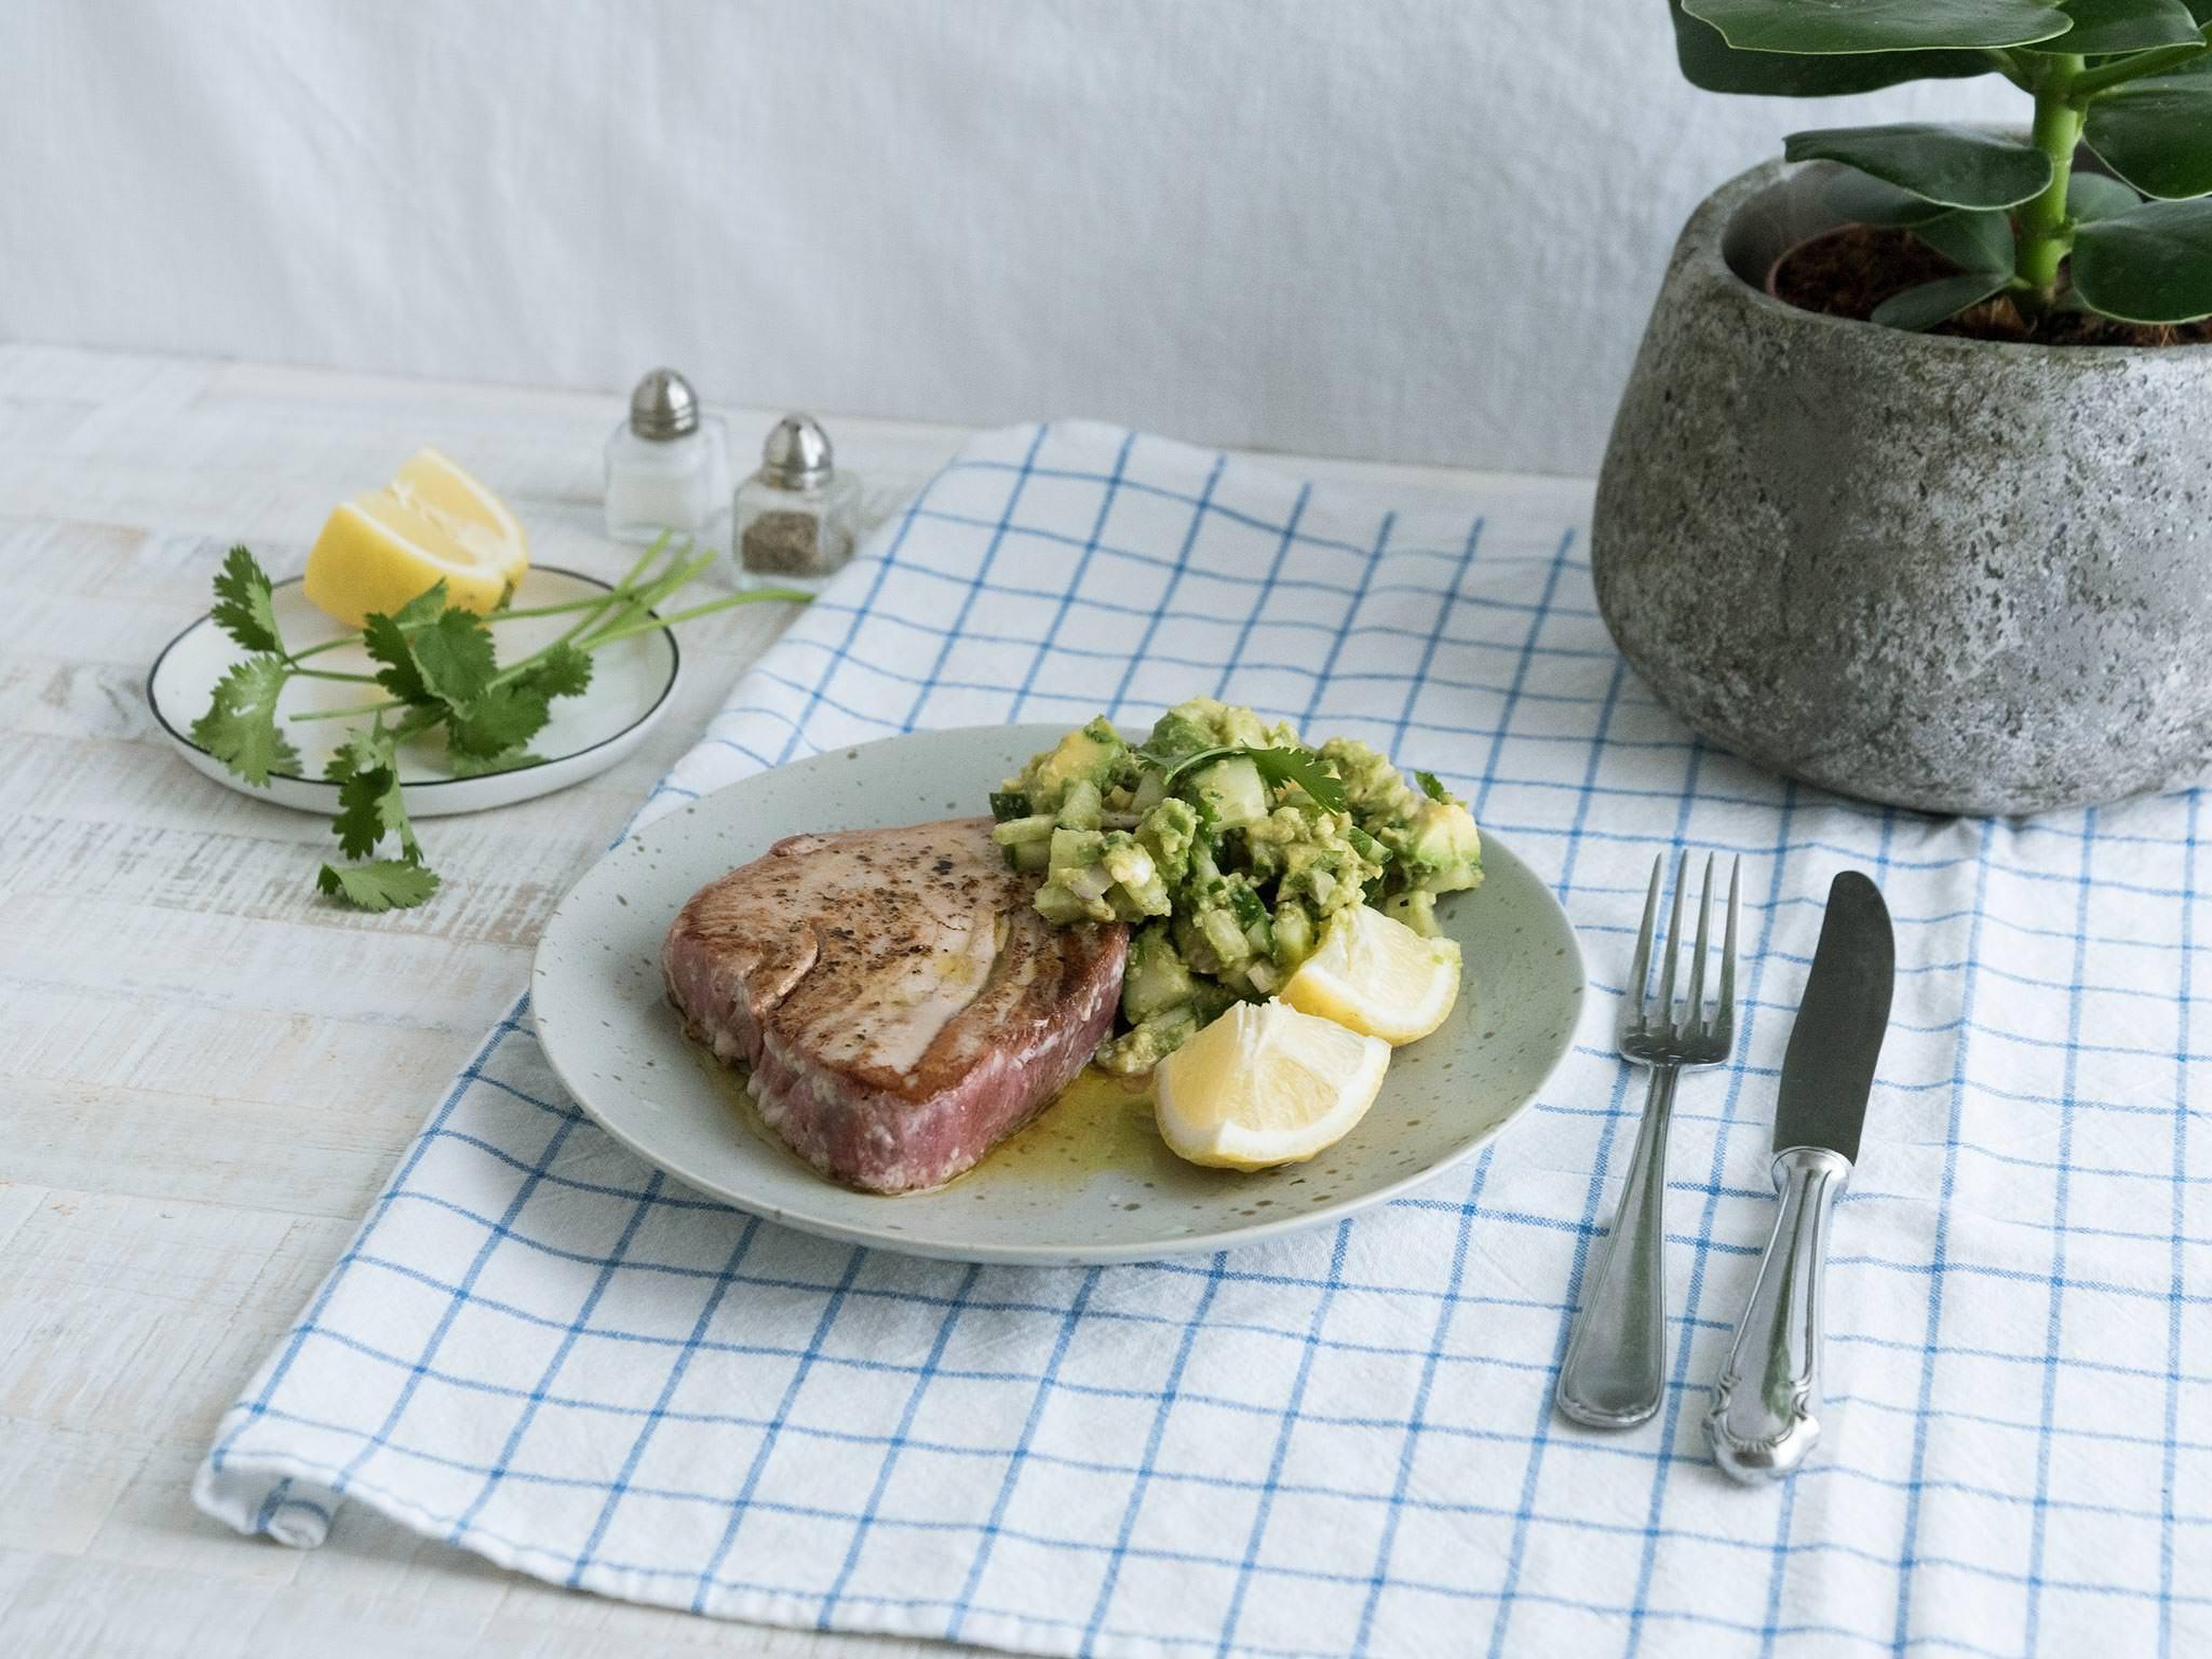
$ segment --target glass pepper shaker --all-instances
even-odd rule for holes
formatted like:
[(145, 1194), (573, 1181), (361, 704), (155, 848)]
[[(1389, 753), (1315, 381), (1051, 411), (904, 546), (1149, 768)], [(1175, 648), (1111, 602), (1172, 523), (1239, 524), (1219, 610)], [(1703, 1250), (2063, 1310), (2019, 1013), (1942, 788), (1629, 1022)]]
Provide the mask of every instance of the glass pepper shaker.
[(725, 427), (719, 418), (703, 414), (692, 387), (681, 374), (664, 367), (645, 375), (632, 393), (628, 419), (611, 434), (605, 446), (605, 507), (607, 534), (617, 540), (647, 544), (665, 532), (696, 536), (708, 528), (729, 494), (729, 473)]
[(765, 441), (760, 469), (738, 485), (732, 501), (732, 550), (740, 582), (746, 586), (790, 586), (817, 591), (852, 557), (858, 531), (859, 482), (835, 470), (830, 441), (818, 423), (805, 414), (793, 414), (778, 423)]

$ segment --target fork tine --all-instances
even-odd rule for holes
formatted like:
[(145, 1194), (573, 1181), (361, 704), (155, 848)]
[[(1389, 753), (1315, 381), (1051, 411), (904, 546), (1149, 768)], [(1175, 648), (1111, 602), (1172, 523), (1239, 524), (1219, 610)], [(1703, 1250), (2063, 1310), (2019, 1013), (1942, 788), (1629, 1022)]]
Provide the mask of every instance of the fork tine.
[(1675, 1025), (1674, 995), (1677, 963), (1681, 946), (1680, 939), (1684, 890), (1686, 875), (1686, 850), (1679, 855), (1667, 936), (1663, 945), (1664, 956), (1659, 1002), (1662, 1017), (1670, 1029)]
[(1715, 1028), (1717, 1038), (1724, 1049), (1732, 1045), (1735, 998), (1741, 857), (1733, 861), (1730, 878)]
[(1706, 983), (1715, 856), (1709, 853), (1705, 870), (1684, 1024), (1686, 1031), (1700, 1032), (1705, 1024), (1705, 994)]
[(1633, 955), (1620, 1014), (1620, 1029), (1625, 1032), (1642, 1025), (1645, 1021), (1649, 985), (1649, 971), (1664, 855), (1656, 856), (1640, 928)]

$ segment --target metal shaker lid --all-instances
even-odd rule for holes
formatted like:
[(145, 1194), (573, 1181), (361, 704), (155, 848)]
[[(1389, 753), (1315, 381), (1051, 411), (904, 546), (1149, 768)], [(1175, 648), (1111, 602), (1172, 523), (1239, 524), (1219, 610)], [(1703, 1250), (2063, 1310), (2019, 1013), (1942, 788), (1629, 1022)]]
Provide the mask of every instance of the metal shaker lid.
[(643, 376), (631, 395), (629, 411), (629, 427), (637, 436), (653, 441), (667, 441), (690, 434), (698, 429), (700, 416), (698, 399), (686, 378), (672, 368), (660, 368)]
[(764, 443), (759, 477), (763, 481), (785, 489), (803, 489), (816, 488), (830, 481), (834, 471), (832, 447), (824, 431), (811, 416), (799, 413), (787, 416), (769, 433)]

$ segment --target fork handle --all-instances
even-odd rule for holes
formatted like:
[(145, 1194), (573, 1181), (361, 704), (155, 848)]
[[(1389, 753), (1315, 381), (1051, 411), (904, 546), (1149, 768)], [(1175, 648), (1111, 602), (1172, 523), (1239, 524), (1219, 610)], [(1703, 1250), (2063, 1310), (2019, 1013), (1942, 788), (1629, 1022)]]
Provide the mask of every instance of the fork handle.
[(1595, 1427), (1626, 1427), (1644, 1421), (1656, 1412), (1663, 1395), (1666, 1331), (1663, 1266), (1663, 1201), (1667, 1143), (1678, 1069), (1674, 1064), (1654, 1065), (1625, 1189), (1595, 1272), (1585, 1277), (1581, 1303), (1557, 1389), (1558, 1407), (1570, 1419)]
[(1771, 1169), (1783, 1200), (1753, 1290), (1705, 1423), (1716, 1462), (1727, 1474), (1745, 1483), (1788, 1475), (1802, 1464), (1820, 1437), (1818, 1364), (1822, 1343), (1822, 1287), (1831, 1208), (1851, 1173), (1850, 1162), (1829, 1148), (1796, 1147), (1779, 1153)]

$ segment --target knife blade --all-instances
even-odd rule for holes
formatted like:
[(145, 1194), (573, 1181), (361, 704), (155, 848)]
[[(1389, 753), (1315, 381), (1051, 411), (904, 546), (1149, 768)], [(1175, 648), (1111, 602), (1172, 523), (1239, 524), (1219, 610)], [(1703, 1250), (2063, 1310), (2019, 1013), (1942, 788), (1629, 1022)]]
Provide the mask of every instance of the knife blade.
[(1772, 1176), (1782, 1200), (1755, 1283), (1704, 1425), (1718, 1466), (1743, 1482), (1785, 1475), (1801, 1466), (1820, 1437), (1818, 1367), (1822, 1338), (1823, 1281), (1831, 1212), (1858, 1156), (1866, 1111), (1889, 1015), (1894, 975), (1894, 939), (1887, 908), (1875, 883), (1858, 872), (1846, 871), (1832, 881), (1814, 958), (1785, 1054), (1777, 1106)]
[(1827, 1147), (1854, 1164), (1857, 1158), (1868, 1099), (1888, 1020), (1894, 975), (1893, 933), (1886, 905), (1875, 884), (1856, 871), (1844, 871), (1832, 883), (1814, 961), (1786, 1050), (1777, 1108), (1773, 1146), (1778, 1154), (1798, 1147)]

